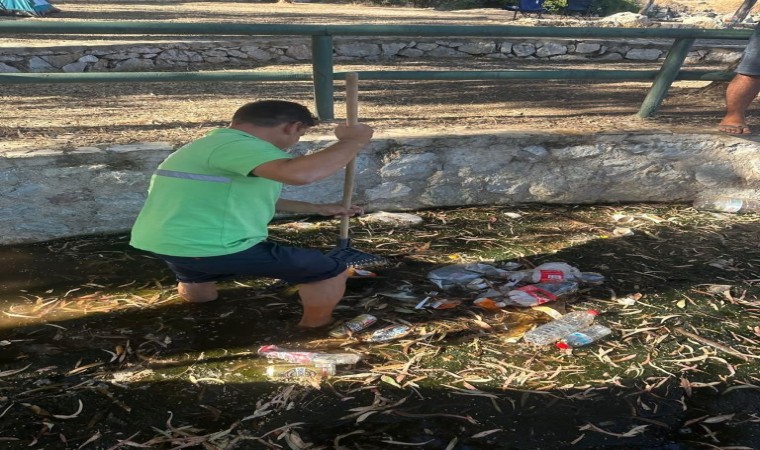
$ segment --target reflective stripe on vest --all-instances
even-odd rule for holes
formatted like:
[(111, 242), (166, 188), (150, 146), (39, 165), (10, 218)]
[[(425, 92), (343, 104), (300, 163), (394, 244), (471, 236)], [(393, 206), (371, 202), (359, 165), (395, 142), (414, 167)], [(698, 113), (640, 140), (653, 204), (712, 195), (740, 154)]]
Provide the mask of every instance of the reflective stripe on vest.
[(222, 183), (230, 183), (231, 179), (227, 177), (199, 174), (175, 171), (159, 169), (155, 171), (155, 175), (177, 178), (194, 180), (201, 181), (215, 182)]

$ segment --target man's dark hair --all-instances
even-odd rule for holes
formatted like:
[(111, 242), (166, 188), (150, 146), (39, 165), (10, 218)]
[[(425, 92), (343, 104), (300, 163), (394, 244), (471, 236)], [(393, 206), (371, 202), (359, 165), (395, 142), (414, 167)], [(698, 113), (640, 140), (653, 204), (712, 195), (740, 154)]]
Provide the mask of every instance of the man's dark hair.
[(232, 121), (239, 123), (247, 123), (259, 126), (268, 127), (273, 127), (285, 123), (300, 122), (309, 127), (316, 125), (318, 119), (312, 115), (308, 108), (300, 104), (293, 102), (277, 100), (265, 100), (248, 103), (239, 108), (233, 115)]

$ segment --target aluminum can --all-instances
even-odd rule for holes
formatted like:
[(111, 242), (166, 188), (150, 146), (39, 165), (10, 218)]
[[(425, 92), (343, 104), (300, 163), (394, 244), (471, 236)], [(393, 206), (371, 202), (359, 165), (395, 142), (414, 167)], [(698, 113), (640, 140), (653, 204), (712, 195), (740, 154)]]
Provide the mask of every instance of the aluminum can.
[(334, 328), (328, 334), (333, 337), (344, 337), (365, 329), (373, 324), (378, 320), (375, 316), (368, 314), (362, 314)]

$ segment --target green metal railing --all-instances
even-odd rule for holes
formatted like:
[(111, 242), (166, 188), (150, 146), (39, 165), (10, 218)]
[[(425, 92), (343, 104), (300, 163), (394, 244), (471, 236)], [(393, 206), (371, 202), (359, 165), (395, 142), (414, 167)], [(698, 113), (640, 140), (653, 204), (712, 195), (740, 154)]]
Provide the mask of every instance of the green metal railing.
[(696, 80), (715, 81), (732, 79), (733, 73), (716, 71), (685, 71), (680, 69), (696, 39), (747, 40), (752, 30), (675, 29), (562, 27), (407, 25), (293, 25), (271, 24), (126, 22), (44, 22), (0, 21), (0, 34), (103, 35), (153, 35), (162, 36), (205, 35), (228, 36), (312, 36), (312, 73), (242, 71), (218, 72), (148, 72), (48, 73), (0, 73), (0, 84), (41, 83), (241, 81), (312, 81), (317, 114), (321, 119), (334, 120), (334, 79), (345, 79), (345, 72), (335, 72), (333, 61), (333, 36), (366, 36), (377, 37), (400, 36), (433, 37), (590, 38), (627, 38), (674, 39), (660, 70), (515, 70), (493, 71), (358, 71), (360, 78), (366, 80), (490, 80), (494, 79), (629, 80), (651, 80), (653, 83), (639, 110), (639, 117), (651, 117), (656, 113), (673, 82), (677, 80)]

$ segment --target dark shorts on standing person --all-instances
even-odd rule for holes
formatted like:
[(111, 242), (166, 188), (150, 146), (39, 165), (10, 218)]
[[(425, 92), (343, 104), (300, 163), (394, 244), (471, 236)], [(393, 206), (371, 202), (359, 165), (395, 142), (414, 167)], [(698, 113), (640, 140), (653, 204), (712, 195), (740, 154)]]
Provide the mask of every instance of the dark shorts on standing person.
[(760, 76), (760, 26), (757, 26), (745, 49), (741, 62), (735, 71), (736, 73), (748, 76)]
[(175, 274), (178, 281), (186, 283), (198, 283), (224, 280), (240, 276), (252, 276), (279, 279), (292, 284), (310, 283), (335, 277), (347, 269), (345, 263), (327, 256), (319, 250), (283, 246), (270, 242), (262, 242), (246, 250), (228, 255), (205, 257), (179, 257), (157, 254)]

